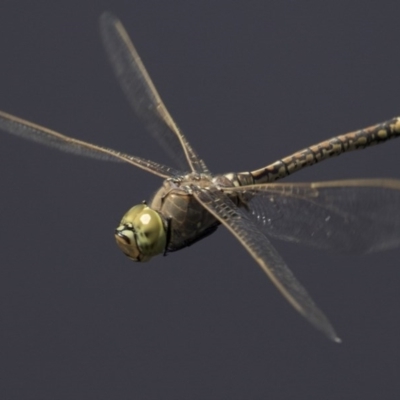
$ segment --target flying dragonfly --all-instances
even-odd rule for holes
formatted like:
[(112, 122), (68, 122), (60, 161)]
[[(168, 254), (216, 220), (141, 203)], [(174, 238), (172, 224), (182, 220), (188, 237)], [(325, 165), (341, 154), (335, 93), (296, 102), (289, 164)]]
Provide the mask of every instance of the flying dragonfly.
[(124, 162), (163, 178), (163, 183), (150, 201), (132, 207), (123, 217), (115, 232), (116, 243), (126, 256), (135, 261), (144, 262), (159, 254), (167, 254), (187, 247), (215, 232), (220, 225), (226, 227), (249, 253), (293, 307), (315, 327), (335, 342), (341, 342), (332, 325), (291, 271), (270, 241), (269, 237), (335, 251), (362, 254), (394, 248), (400, 245), (400, 180), (388, 179), (365, 179), (302, 183), (276, 183), (276, 181), (304, 168), (337, 155), (381, 143), (400, 135), (400, 117), (320, 142), (254, 171), (213, 175), (195, 151), (170, 115), (160, 97), (127, 33), (119, 20), (108, 12), (100, 17), (100, 31), (105, 48), (116, 76), (130, 104), (147, 129), (151, 133), (177, 165), (176, 169), (111, 149), (72, 138), (7, 113), (0, 111), (0, 129), (8, 133), (71, 153), (107, 161)]

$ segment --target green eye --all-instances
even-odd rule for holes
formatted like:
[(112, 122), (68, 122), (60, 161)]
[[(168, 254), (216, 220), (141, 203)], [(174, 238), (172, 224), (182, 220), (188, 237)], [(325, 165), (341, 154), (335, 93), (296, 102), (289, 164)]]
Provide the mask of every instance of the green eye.
[(165, 251), (166, 245), (166, 231), (164, 223), (160, 215), (145, 204), (141, 204), (133, 207), (124, 215), (119, 226), (115, 229), (115, 236), (117, 244), (126, 255), (135, 261), (148, 261), (152, 257)]

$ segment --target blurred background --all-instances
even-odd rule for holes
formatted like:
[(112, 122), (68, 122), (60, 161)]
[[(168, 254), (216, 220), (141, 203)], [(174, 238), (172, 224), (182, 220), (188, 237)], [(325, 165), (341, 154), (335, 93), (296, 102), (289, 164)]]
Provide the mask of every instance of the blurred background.
[[(344, 343), (333, 344), (295, 313), (241, 246), (224, 229), (192, 247), (145, 264), (133, 264), (116, 247), (112, 232), (127, 209), (152, 195), (162, 180), (129, 166), (74, 157), (1, 133), (0, 160), (0, 396), (5, 399), (316, 399), (394, 399), (399, 397), (400, 337), (400, 249), (363, 257), (350, 257), (274, 241), (289, 266), (331, 320)], [(174, 1), (91, 0), (67, 1), (2, 1), (0, 17), (0, 109), (74, 137), (161, 162), (170, 163), (128, 107), (107, 60), (98, 33), (98, 18), (105, 9), (121, 18), (171, 114), (214, 173), (255, 169), (322, 140), (400, 115), (399, 1), (330, 2), (310, 1)], [(310, 181), (370, 177), (399, 178), (400, 140), (345, 155), (297, 173), (288, 181)]]

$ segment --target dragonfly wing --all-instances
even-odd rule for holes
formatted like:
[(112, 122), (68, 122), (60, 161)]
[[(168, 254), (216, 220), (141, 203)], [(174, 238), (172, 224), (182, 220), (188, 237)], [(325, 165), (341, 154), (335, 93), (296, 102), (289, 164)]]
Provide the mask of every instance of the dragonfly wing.
[(315, 304), (305, 289), (295, 277), (271, 243), (246, 214), (243, 210), (237, 207), (225, 194), (218, 190), (205, 190), (198, 188), (193, 188), (193, 194), (199, 202), (235, 236), (260, 266), (291, 305), (311, 323), (315, 327), (321, 331), (329, 338), (339, 343), (340, 341), (327, 317), (324, 314)]
[(204, 163), (197, 155), (170, 115), (159, 95), (136, 50), (121, 22), (115, 17), (109, 13), (104, 13), (100, 19), (100, 28), (104, 45), (115, 74), (130, 104), (147, 129), (162, 146), (167, 153), (183, 170), (188, 170), (188, 164), (192, 172), (209, 173)]
[(244, 198), (247, 204), (248, 213), (263, 232), (269, 236), (283, 240), (312, 246), (317, 248), (333, 250), (344, 253), (363, 254), (394, 248), (400, 246), (400, 216), (398, 212), (400, 205), (400, 181), (388, 179), (354, 180), (332, 181), (312, 183), (276, 183), (257, 185), (251, 185), (247, 187), (228, 189), (229, 192), (238, 192)]
[(62, 151), (106, 161), (126, 162), (147, 171), (164, 178), (168, 178), (172, 176), (177, 176), (182, 173), (166, 166), (158, 164), (154, 162), (119, 152), (115, 150), (95, 145), (79, 140), (71, 138), (49, 129), (6, 113), (0, 110), (0, 129), (8, 133), (52, 147), (56, 148)]

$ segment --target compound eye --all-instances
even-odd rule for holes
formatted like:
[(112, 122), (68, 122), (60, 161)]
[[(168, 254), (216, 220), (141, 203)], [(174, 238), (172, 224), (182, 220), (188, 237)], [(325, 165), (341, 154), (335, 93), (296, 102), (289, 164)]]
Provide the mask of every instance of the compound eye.
[(152, 257), (165, 251), (166, 243), (166, 231), (164, 223), (159, 213), (153, 210), (145, 204), (141, 204), (133, 207), (125, 214), (115, 232), (115, 236), (117, 244), (124, 253), (134, 261), (147, 261)]

